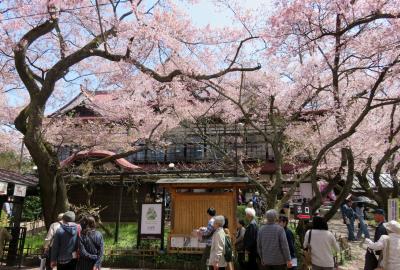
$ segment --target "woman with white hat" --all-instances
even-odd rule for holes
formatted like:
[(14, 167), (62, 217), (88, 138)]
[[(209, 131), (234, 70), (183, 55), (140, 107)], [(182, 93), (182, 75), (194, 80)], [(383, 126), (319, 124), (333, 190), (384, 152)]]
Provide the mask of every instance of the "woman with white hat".
[(378, 241), (379, 242), (373, 242), (372, 240), (368, 239), (365, 240), (369, 248), (375, 250), (383, 250), (381, 259), (380, 257), (379, 267), (385, 270), (396, 270), (400, 269), (400, 223), (394, 220), (383, 224), (387, 231), (388, 231), (389, 235), (382, 235)]

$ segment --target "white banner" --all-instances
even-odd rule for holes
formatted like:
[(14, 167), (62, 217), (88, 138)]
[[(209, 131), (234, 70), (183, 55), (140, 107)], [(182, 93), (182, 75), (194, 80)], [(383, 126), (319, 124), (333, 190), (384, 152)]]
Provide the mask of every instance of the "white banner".
[(394, 220), (398, 221), (399, 219), (399, 200), (397, 199), (388, 199), (388, 221)]
[(15, 184), (14, 190), (14, 194), (12, 195), (20, 197), (25, 197), (26, 195), (27, 186)]
[(162, 219), (162, 204), (142, 204), (141, 221), (141, 232), (139, 233), (146, 235), (152, 234), (156, 235), (160, 235), (162, 230), (161, 231)]

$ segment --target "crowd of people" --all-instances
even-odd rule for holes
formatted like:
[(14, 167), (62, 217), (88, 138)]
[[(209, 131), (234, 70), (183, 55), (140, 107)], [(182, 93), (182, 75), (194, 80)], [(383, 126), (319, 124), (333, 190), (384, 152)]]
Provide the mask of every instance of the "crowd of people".
[[(234, 238), (228, 228), (228, 218), (222, 215), (217, 215), (217, 211), (213, 208), (206, 209), (209, 216), (208, 225), (198, 230), (199, 235), (206, 244), (201, 263), (210, 270), (224, 269), (255, 270), (273, 270), (298, 269), (299, 263), (296, 255), (295, 234), (288, 228), (289, 218), (284, 215), (279, 216), (278, 212), (272, 209), (266, 211), (264, 224), (259, 225), (255, 209), (248, 206), (245, 210), (245, 220), (238, 220), (236, 233)], [(96, 228), (95, 218), (88, 216), (80, 218), (79, 223), (75, 222), (75, 212), (69, 211), (59, 215), (57, 222), (51, 224), (44, 243), (44, 256), (47, 262), (46, 269), (56, 268), (62, 270), (100, 270), (104, 249), (104, 243), (102, 235)], [(353, 239), (351, 233), (354, 237), (354, 226), (353, 219), (357, 218), (360, 223), (360, 229), (357, 235), (365, 237), (364, 245), (366, 249), (364, 270), (374, 270), (378, 269), (391, 270), (400, 270), (400, 241), (400, 224), (396, 221), (385, 222), (385, 211), (377, 208), (374, 212), (374, 219), (376, 223), (374, 238), (370, 240), (367, 226), (361, 204), (352, 213), (350, 201), (346, 201), (342, 209), (342, 215), (350, 220), (345, 220), (349, 233), (349, 239)], [(322, 216), (314, 216), (310, 225), (300, 238), (302, 247), (310, 257), (310, 266), (312, 270), (334, 270), (337, 266), (333, 255), (339, 251), (339, 246), (334, 236), (328, 229), (327, 221)]]
[[(210, 216), (207, 227), (201, 231), (202, 237), (208, 243), (203, 256), (203, 265), (207, 266), (209, 270), (226, 269), (233, 270), (233, 268), (255, 270), (260, 269), (269, 270), (298, 269), (299, 265), (295, 245), (295, 236), (288, 226), (289, 221), (288, 216), (280, 215), (272, 209), (265, 212), (266, 222), (262, 226), (258, 224), (254, 208), (248, 206), (245, 210), (247, 223), (243, 220), (238, 220), (237, 229), (234, 246), (235, 255), (231, 261), (226, 259), (226, 249), (225, 238), (233, 239), (227, 229), (227, 218), (216, 214), (215, 208), (210, 208), (206, 211)], [(373, 240), (369, 239), (369, 234), (367, 225), (362, 217), (364, 216), (360, 203), (354, 212), (360, 222), (360, 234), (366, 237), (365, 245), (366, 250), (364, 270), (374, 270), (378, 269), (391, 270), (400, 270), (400, 258), (394, 254), (400, 254), (400, 224), (396, 221), (385, 222), (385, 212), (381, 209), (376, 209), (373, 214), (377, 225)], [(323, 217), (316, 215), (304, 233), (300, 238), (302, 247), (310, 257), (310, 269), (315, 270), (330, 270), (337, 269), (337, 263), (334, 258), (340, 249), (334, 235), (329, 230), (327, 221)], [(348, 215), (345, 211), (342, 215)], [(351, 230), (351, 226), (346, 226)]]
[[(245, 211), (247, 226), (244, 220), (238, 220), (237, 229), (234, 246), (235, 250), (234, 262), (226, 260), (225, 251), (226, 253), (225, 237), (231, 238), (223, 228), (227, 228), (227, 218), (221, 215), (216, 215), (216, 210), (212, 208), (208, 208), (207, 212), (210, 216), (206, 229), (200, 230), (201, 234), (207, 245), (203, 255), (203, 262), (207, 265), (209, 270), (224, 269), (233, 270), (235, 265), (240, 269), (247, 269), (255, 270), (260, 269), (271, 270), (298, 269), (298, 261), (296, 257), (295, 242), (295, 236), (288, 227), (289, 219), (285, 216), (279, 216), (275, 210), (271, 209), (266, 212), (266, 223), (261, 226), (258, 225), (255, 208), (247, 207)], [(334, 263), (333, 256), (334, 252), (338, 252), (339, 248), (334, 236), (328, 229), (328, 223), (321, 217), (314, 217), (312, 229), (307, 231), (304, 242), (304, 248), (308, 247), (311, 251), (312, 257), (312, 269), (319, 270), (325, 270), (334, 269)]]
[[(400, 269), (400, 257), (393, 254), (400, 254), (400, 224), (396, 221), (385, 222), (385, 211), (382, 209), (377, 209), (373, 211), (376, 228), (373, 239), (370, 239), (370, 235), (366, 221), (366, 210), (362, 202), (354, 203), (351, 198), (347, 198), (341, 207), (341, 211), (344, 223), (346, 224), (348, 233), (347, 241), (357, 241), (364, 239), (366, 249), (364, 270), (373, 270), (377, 269), (392, 270)], [(355, 234), (355, 220), (359, 220), (358, 230), (357, 234)]]
[(44, 248), (44, 257), (46, 260), (46, 269), (51, 269), (57, 267), (58, 270), (100, 270), (104, 249), (104, 243), (102, 234), (96, 230), (96, 224), (95, 219), (91, 216), (85, 216), (80, 219), (79, 223), (75, 223), (75, 213), (71, 211), (58, 215), (58, 221), (52, 224), (51, 225), (45, 239)]

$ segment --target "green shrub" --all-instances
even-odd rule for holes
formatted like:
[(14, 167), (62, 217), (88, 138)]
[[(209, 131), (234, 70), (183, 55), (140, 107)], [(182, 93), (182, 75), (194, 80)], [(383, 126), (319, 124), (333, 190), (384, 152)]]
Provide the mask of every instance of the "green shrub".
[(25, 198), (22, 213), (22, 219), (25, 221), (35, 221), (41, 218), (42, 212), (41, 201), (39, 196), (29, 196)]
[(9, 224), (9, 220), (6, 212), (2, 210), (1, 211), (0, 226), (1, 227), (7, 227)]
[(245, 221), (245, 222), (247, 226), (248, 220), (247, 222), (246, 217), (245, 210), (247, 206), (245, 205), (239, 205), (238, 207), (237, 205), (236, 216), (239, 219), (237, 220), (241, 220), (241, 219)]

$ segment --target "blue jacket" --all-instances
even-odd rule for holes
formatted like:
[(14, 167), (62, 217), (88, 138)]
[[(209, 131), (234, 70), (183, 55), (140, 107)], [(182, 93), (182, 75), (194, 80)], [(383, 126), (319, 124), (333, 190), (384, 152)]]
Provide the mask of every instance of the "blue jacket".
[(61, 224), (60, 228), (56, 232), (53, 242), (51, 253), (51, 261), (55, 261), (59, 264), (65, 264), (76, 258), (72, 253), (76, 253), (78, 245), (77, 239), (78, 233), (79, 228), (77, 224), (73, 223), (69, 223), (67, 224)]
[(293, 234), (291, 230), (287, 228), (284, 228), (286, 235), (287, 240), (290, 252), (291, 258), (296, 258), (295, 249), (295, 239)]
[(354, 210), (346, 204), (342, 204), (341, 209), (343, 217), (347, 217), (350, 221), (354, 221), (356, 216)]

